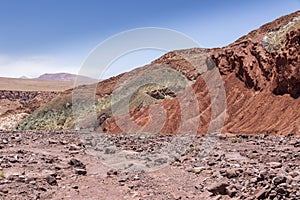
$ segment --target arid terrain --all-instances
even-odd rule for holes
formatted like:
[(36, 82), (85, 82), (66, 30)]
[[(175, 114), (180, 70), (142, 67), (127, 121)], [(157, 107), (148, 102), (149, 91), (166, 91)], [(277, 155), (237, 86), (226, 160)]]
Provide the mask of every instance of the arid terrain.
[(59, 73), (55, 74), (44, 74), (35, 79), (28, 79), (6, 78), (0, 78), (0, 130), (12, 130), (23, 120), (38, 108), (43, 105), (50, 101), (55, 97), (65, 90), (73, 88), (75, 84), (77, 78), (79, 77), (82, 83), (88, 83), (95, 80), (91, 79), (87, 77), (81, 77), (76, 75), (65, 73)]
[[(199, 48), (171, 51), (147, 65), (100, 82), (96, 84), (78, 86), (74, 88), (65, 80), (63, 84), (50, 74), (43, 76), (50, 80), (38, 80), (2, 79), (0, 95), (0, 199), (154, 199), (221, 199), (289, 199), (300, 200), (300, 10), (262, 26), (225, 47), (212, 49), (203, 49)], [(143, 74), (157, 82), (140, 85), (134, 93), (130, 94), (130, 87), (139, 82)], [(66, 78), (64, 74), (60, 74), (58, 78)]]
[[(255, 30), (226, 47), (213, 49), (194, 49), (180, 50), (167, 53), (160, 58), (147, 65), (100, 82), (96, 85), (82, 86), (65, 91), (44, 106), (34, 112), (24, 121), (17, 126), (18, 130), (48, 130), (91, 129), (109, 133), (136, 132), (147, 132), (150, 126), (159, 128), (161, 121), (166, 121), (158, 132), (165, 133), (179, 133), (183, 129), (188, 132), (197, 132), (201, 134), (208, 132), (211, 121), (224, 122), (217, 125), (222, 133), (238, 133), (251, 134), (255, 133), (280, 134), (284, 135), (291, 134), (300, 135), (299, 89), (300, 81), (299, 54), (300, 20), (298, 12), (282, 17)], [(151, 77), (157, 82), (162, 82), (168, 78), (166, 85), (143, 85), (131, 96), (125, 92), (115, 95), (118, 87), (126, 87), (140, 79), (136, 77)], [(91, 116), (89, 113), (93, 108), (96, 116), (94, 119), (85, 118), (76, 124), (77, 116), (73, 116), (72, 105), (74, 94), (81, 95), (74, 106), (81, 107), (77, 114), (81, 116)], [(162, 107), (166, 112), (166, 120), (153, 120), (161, 115), (155, 111), (158, 106)], [(113, 114), (113, 110), (122, 110), (125, 106), (129, 107), (129, 115), (121, 111)], [(185, 80), (179, 81), (175, 73), (184, 75)], [(161, 71), (161, 66), (173, 70), (171, 73)], [(154, 110), (155, 117), (149, 117), (149, 110)], [(139, 124), (137, 128), (128, 122), (129, 117), (133, 123)], [(97, 121), (100, 116), (105, 116), (105, 120)], [(93, 105), (85, 105), (90, 101), (94, 101)], [(185, 127), (195, 127), (192, 131)], [(211, 102), (214, 99), (220, 100), (216, 102)], [(128, 99), (129, 105), (125, 105)], [(190, 93), (194, 94), (191, 99)]]
[(12, 130), (23, 120), (35, 110), (45, 103), (49, 101), (58, 94), (58, 92), (32, 91), (16, 91), (2, 90), (0, 93), (0, 100), (1, 104), (0, 109), (0, 130)]
[(155, 160), (157, 170), (147, 172), (137, 166), (139, 159), (133, 159), (129, 162), (127, 167), (115, 169), (109, 165), (103, 165), (102, 156), (113, 156), (121, 151), (128, 151), (141, 155), (146, 153), (150, 164), (151, 160), (151, 152), (159, 151), (165, 145), (172, 143), (173, 135), (98, 135), (100, 141), (106, 141), (109, 146), (105, 147), (93, 142), (98, 140), (85, 137), (86, 133), (58, 132), (14, 132), (12, 133), (1, 133), (0, 150), (0, 166), (3, 178), (0, 178), (0, 189), (1, 199), (113, 199), (173, 199), (292, 199), (296, 200), (300, 198), (300, 168), (299, 164), (300, 148), (300, 138), (291, 136), (268, 136), (264, 135), (250, 136), (245, 135), (227, 136), (217, 135), (210, 151), (205, 156), (201, 156), (202, 150), (205, 140), (202, 136), (194, 137), (190, 144), (184, 147), (183, 151), (171, 159), (169, 165), (164, 166), (160, 159)]
[(17, 125), (19, 123), (35, 110), (45, 103), (49, 101), (60, 92), (73, 87), (75, 81), (54, 80), (27, 79), (7, 78), (0, 78), (0, 103), (1, 101), (0, 110), (0, 130), (13, 130)]
[(9, 78), (5, 78), (1, 77), (0, 80), (0, 90), (15, 91), (63, 91), (71, 88), (75, 85), (73, 81), (55, 80), (51, 80), (31, 79), (25, 79)]

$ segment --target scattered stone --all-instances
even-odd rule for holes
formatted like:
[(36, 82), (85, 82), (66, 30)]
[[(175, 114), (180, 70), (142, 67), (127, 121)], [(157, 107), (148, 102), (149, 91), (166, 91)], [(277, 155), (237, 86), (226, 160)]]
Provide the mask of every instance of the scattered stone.
[(216, 162), (212, 161), (208, 161), (207, 164), (210, 166), (212, 166), (216, 165)]
[(61, 140), (59, 141), (61, 145), (65, 145), (69, 143), (65, 140)]
[(0, 188), (0, 193), (7, 194), (9, 191), (7, 188)]
[(78, 146), (73, 144), (69, 146), (69, 150), (72, 151), (79, 151), (81, 148)]
[(49, 185), (54, 186), (58, 185), (58, 184), (55, 177), (49, 175), (49, 176), (46, 177), (46, 180)]
[(122, 176), (124, 177), (119, 178), (118, 182), (123, 183), (128, 181), (129, 180), (128, 176)]
[(265, 188), (263, 188), (259, 190), (255, 195), (255, 199), (265, 199), (266, 197), (266, 192), (267, 192)]
[(115, 154), (117, 149), (115, 146), (110, 146), (112, 147), (107, 147), (104, 152), (106, 154)]
[(227, 191), (227, 193), (232, 199), (235, 195), (236, 197), (237, 192), (238, 193), (236, 189), (234, 188), (229, 189)]
[(272, 199), (276, 197), (277, 196), (277, 192), (275, 190), (271, 190), (271, 191), (268, 196)]
[(78, 189), (79, 188), (78, 185), (73, 185), (72, 188), (74, 189)]
[(266, 164), (268, 165), (272, 168), (274, 169), (277, 168), (281, 168), (282, 166), (282, 164), (278, 162), (271, 162)]
[(29, 184), (35, 185), (36, 183), (36, 181), (30, 181)]
[(87, 173), (88, 172), (84, 169), (82, 169), (76, 168), (75, 171), (76, 174), (81, 175), (86, 175)]
[(114, 169), (110, 169), (107, 173), (108, 176), (117, 175), (118, 175), (118, 171)]
[(211, 185), (206, 189), (214, 195), (218, 195), (218, 194), (222, 195), (226, 195), (227, 193), (227, 189), (225, 188), (229, 186), (230, 185), (226, 182), (219, 182), (215, 183)]
[(228, 169), (230, 170), (226, 170), (224, 174), (227, 178), (234, 178), (238, 176), (238, 175), (235, 170), (236, 169)]
[(74, 167), (79, 168), (85, 169), (86, 167), (82, 162), (74, 158), (72, 158), (69, 162), (70, 165)]
[(48, 142), (50, 144), (58, 144), (58, 141), (57, 140), (49, 139)]
[(136, 180), (140, 180), (140, 179), (139, 175), (135, 175), (133, 179)]
[(286, 177), (281, 175), (278, 175), (280, 176), (276, 176), (273, 180), (273, 183), (276, 185), (278, 185), (282, 183), (285, 183), (286, 181)]
[(258, 178), (256, 177), (254, 177), (250, 179), (250, 183), (256, 184), (258, 182)]

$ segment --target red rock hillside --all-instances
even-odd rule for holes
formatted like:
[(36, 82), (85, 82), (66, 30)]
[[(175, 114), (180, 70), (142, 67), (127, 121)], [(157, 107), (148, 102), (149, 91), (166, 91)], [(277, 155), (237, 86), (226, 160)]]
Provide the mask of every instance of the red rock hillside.
[[(214, 79), (210, 70), (200, 75), (191, 61), (187, 62), (181, 55), (186, 54), (194, 61), (204, 55), (200, 52), (206, 51), (209, 60), (213, 60), (218, 68), (222, 77), (226, 93), (226, 98), (227, 102), (225, 123), (221, 131), (224, 133), (246, 133), (253, 134), (257, 133), (278, 134), (300, 134), (300, 27), (300, 11), (283, 17), (265, 25), (241, 38), (234, 43), (222, 48), (214, 49), (193, 49), (171, 52), (154, 61), (151, 65), (159, 63), (163, 64), (182, 72), (192, 83), (192, 87), (196, 94), (198, 100), (199, 112), (196, 116), (192, 115), (183, 120), (189, 121), (189, 127), (197, 127), (198, 133), (206, 133), (211, 119), (211, 107), (210, 96), (204, 80), (207, 78)], [(194, 108), (190, 107), (187, 99), (181, 101), (185, 105), (180, 107), (177, 98), (172, 98), (156, 103), (166, 108), (167, 118), (166, 122), (160, 132), (167, 133), (176, 133), (180, 132), (182, 109), (188, 112), (193, 112)], [(151, 105), (144, 108), (136, 108), (131, 111), (131, 117), (140, 127), (139, 131), (145, 131), (147, 126), (151, 121), (148, 110), (155, 105)], [(100, 126), (108, 133), (118, 133), (122, 132), (113, 117), (108, 119)], [(122, 127), (126, 126), (126, 119), (122, 125), (122, 116), (120, 116)], [(198, 123), (192, 123), (198, 119)]]

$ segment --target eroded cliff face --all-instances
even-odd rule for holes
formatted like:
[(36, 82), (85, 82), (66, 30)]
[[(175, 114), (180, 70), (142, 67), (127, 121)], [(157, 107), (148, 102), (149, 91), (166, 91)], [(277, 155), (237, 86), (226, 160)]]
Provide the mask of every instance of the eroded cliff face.
[(300, 43), (300, 29), (291, 31), (287, 34), (287, 40), (286, 44), (282, 49), (282, 50), (279, 54), (272, 56), (275, 60), (276, 72), (276, 77), (274, 85), (274, 91), (273, 89), (274, 94), (282, 95), (283, 94), (290, 94), (292, 97), (297, 98), (300, 96)]
[(268, 52), (261, 43), (255, 43), (248, 41), (237, 44), (215, 51), (212, 55), (224, 77), (226, 87), (227, 101), (227, 119), (223, 131), (228, 132), (236, 133), (240, 132), (245, 133), (259, 133), (264, 132), (268, 133), (295, 134), (299, 134), (300, 130), (299, 123), (300, 112), (299, 87), (300, 80), (299, 75), (300, 64), (299, 55), (300, 50), (299, 45), (299, 29), (286, 32), (286, 41), (284, 45), (276, 51)]
[(269, 90), (278, 95), (289, 94), (295, 98), (299, 98), (300, 89), (299, 85), (300, 81), (299, 76), (299, 69), (300, 35), (300, 28), (286, 33), (285, 38), (285, 44), (277, 51), (274, 50), (269, 53), (261, 43), (254, 43), (249, 40), (246, 40), (228, 47), (215, 51), (212, 55), (213, 60), (214, 60), (219, 68), (222, 75), (227, 75), (234, 73), (238, 79), (245, 83), (247, 88), (252, 88), (257, 91), (265, 90)]
[[(300, 133), (299, 119), (300, 115), (299, 109), (300, 105), (299, 97), (300, 93), (300, 56), (300, 39), (299, 18), (293, 15), (293, 19), (291, 16), (283, 17), (290, 19), (293, 23), (295, 30), (284, 24), (279, 25), (275, 23), (278, 36), (273, 28), (272, 34), (259, 32), (261, 34), (255, 37), (263, 40), (254, 42), (250, 38), (244, 37), (245, 40), (240, 41), (222, 49), (216, 50), (211, 54), (224, 78), (226, 85), (226, 90), (228, 102), (227, 111), (227, 119), (223, 131), (236, 133), (240, 132), (245, 133), (265, 132), (269, 133), (296, 134)], [(266, 44), (264, 40), (266, 35), (269, 37), (280, 37), (281, 42), (279, 47), (277, 40), (270, 40), (277, 44)], [(290, 25), (289, 21), (283, 19), (274, 21), (285, 22)], [(268, 45), (277, 47), (270, 51)], [(236, 77), (240, 82), (235, 81)], [(283, 31), (286, 27), (286, 32)]]

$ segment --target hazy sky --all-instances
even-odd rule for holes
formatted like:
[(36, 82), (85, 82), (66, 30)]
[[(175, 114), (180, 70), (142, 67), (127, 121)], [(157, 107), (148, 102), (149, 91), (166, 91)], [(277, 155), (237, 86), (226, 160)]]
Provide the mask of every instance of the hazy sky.
[[(203, 47), (217, 47), (227, 45), (252, 30), (283, 15), (300, 10), (300, 0), (257, 0), (248, 1), (234, 0), (221, 1), (211, 0), (154, 0), (148, 1), (144, 0), (84, 0), (0, 0), (0, 76), (16, 77), (25, 76), (34, 77), (47, 72), (62, 72), (77, 73), (85, 59), (94, 48), (104, 40), (120, 32), (135, 28), (148, 27), (157, 27), (173, 29), (189, 36), (198, 42)], [(114, 69), (112, 73), (118, 73), (149, 62), (163, 53), (146, 51), (144, 53), (129, 56), (118, 61), (118, 65), (123, 65), (122, 68)]]

